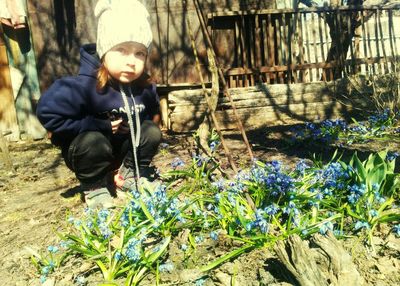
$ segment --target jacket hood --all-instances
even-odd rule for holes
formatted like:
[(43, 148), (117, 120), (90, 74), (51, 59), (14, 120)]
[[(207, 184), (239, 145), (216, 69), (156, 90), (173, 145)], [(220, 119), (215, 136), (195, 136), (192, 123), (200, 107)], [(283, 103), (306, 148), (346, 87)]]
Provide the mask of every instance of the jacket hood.
[(100, 60), (96, 52), (96, 44), (85, 44), (87, 45), (83, 45), (80, 49), (80, 64), (79, 75), (83, 75), (92, 77), (96, 77), (97, 70), (99, 69), (100, 65)]

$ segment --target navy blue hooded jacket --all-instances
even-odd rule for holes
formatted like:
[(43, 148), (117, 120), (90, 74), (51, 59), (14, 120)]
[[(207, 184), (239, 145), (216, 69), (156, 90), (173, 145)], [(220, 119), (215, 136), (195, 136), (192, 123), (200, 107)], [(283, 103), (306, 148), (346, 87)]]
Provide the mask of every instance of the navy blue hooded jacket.
[[(41, 97), (38, 103), (37, 110), (37, 117), (47, 131), (52, 132), (52, 143), (60, 146), (68, 143), (79, 134), (86, 131), (98, 131), (111, 136), (112, 132), (111, 123), (111, 119), (120, 118), (127, 118), (121, 93), (118, 88), (114, 88), (108, 85), (100, 93), (96, 88), (97, 80), (96, 76), (100, 63), (96, 52), (96, 48), (95, 44), (90, 44), (82, 47), (80, 51), (81, 58), (79, 74), (76, 76), (64, 77), (55, 81), (45, 93)], [(133, 82), (131, 89), (136, 104), (136, 108), (140, 110), (139, 114), (141, 123), (146, 119), (152, 120), (153, 116), (159, 113), (159, 98), (157, 94), (155, 85), (150, 85), (144, 88), (136, 86)], [(133, 107), (133, 100), (128, 96), (129, 106)]]

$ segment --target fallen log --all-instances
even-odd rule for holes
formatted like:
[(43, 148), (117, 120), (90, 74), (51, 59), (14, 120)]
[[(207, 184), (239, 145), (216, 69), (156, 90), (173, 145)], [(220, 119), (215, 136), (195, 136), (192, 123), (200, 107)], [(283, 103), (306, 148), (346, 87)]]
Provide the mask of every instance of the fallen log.
[(316, 234), (308, 241), (303, 241), (299, 236), (295, 235), (291, 236), (285, 241), (280, 241), (275, 245), (274, 249), (279, 259), (285, 267), (285, 271), (289, 272), (296, 281), (290, 281), (301, 286), (326, 285), (336, 286), (343, 285), (362, 285), (363, 281), (350, 256), (348, 253), (329, 231), (327, 235)]

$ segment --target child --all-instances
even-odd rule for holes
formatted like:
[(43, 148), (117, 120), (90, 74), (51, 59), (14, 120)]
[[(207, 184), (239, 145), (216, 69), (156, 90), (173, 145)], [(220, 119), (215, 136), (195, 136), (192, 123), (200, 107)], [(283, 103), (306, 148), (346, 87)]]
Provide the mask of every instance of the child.
[(86, 203), (91, 208), (109, 208), (113, 206), (113, 200), (108, 188), (107, 176), (119, 167), (117, 187), (126, 190), (134, 188), (139, 176), (150, 176), (150, 163), (156, 152), (161, 139), (159, 106), (159, 100), (155, 86), (144, 71), (147, 57), (151, 46), (152, 36), (148, 12), (138, 0), (99, 0), (95, 8), (95, 15), (98, 19), (97, 44), (84, 45), (80, 51), (81, 57), (79, 75), (72, 77), (67, 77), (56, 80), (40, 98), (37, 109), (37, 115), (40, 121), (49, 132), (53, 144), (59, 146), (67, 166), (74, 172), (82, 187)]

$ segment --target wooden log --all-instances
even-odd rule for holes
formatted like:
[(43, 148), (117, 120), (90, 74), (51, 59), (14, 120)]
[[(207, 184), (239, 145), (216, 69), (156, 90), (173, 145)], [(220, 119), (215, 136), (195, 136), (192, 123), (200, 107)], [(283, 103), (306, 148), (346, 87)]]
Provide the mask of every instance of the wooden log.
[(326, 281), (326, 277), (319, 271), (318, 266), (316, 262), (312, 257), (313, 256), (306, 242), (301, 240), (300, 236), (291, 236), (285, 241), (278, 241), (274, 249), (280, 261), (284, 264), (288, 271), (292, 274), (295, 279), (294, 284), (302, 286), (315, 286), (313, 285), (327, 286), (330, 284)]
[[(349, 84), (345, 79), (332, 82), (321, 83), (261, 85), (247, 88), (231, 88), (229, 91), (238, 113), (246, 128), (253, 128), (281, 124), (290, 124), (339, 117), (348, 117), (355, 108), (368, 108), (359, 98), (346, 98), (340, 94), (349, 94)], [(170, 92), (168, 96), (170, 130), (178, 132), (188, 131), (197, 127), (206, 107), (202, 90), (196, 89), (192, 90), (183, 90)], [(235, 125), (229, 101), (224, 97), (219, 97), (216, 117), (221, 123), (221, 129), (233, 129)]]
[(331, 285), (364, 285), (363, 280), (353, 262), (352, 263), (352, 258), (330, 231), (325, 235), (315, 234), (311, 239), (311, 246), (318, 251), (319, 257), (318, 261), (331, 282)]
[(336, 239), (330, 231), (325, 235), (316, 234), (311, 238), (310, 243), (301, 240), (299, 236), (291, 236), (285, 241), (280, 241), (275, 245), (274, 249), (279, 259), (286, 268), (281, 270), (290, 272), (295, 281), (289, 281), (295, 284), (302, 286), (321, 285), (330, 285), (334, 286), (345, 285), (363, 285), (363, 280), (352, 261), (351, 257), (348, 253)]
[[(310, 102), (314, 101), (319, 102), (329, 96), (332, 101), (335, 97), (335, 93), (346, 92), (346, 84), (343, 80), (338, 82), (324, 83), (323, 82), (302, 84), (294, 84), (288, 85), (284, 84), (266, 85), (261, 85), (245, 88), (234, 88), (228, 89), (235, 103), (236, 102), (241, 100), (264, 99), (270, 99), (273, 103), (285, 101), (287, 103), (301, 101)], [(173, 107), (177, 105), (194, 105), (203, 104), (204, 97), (201, 89), (195, 89), (191, 90), (183, 90), (170, 92), (168, 96), (168, 102), (170, 107)], [(229, 100), (219, 97), (219, 104), (224, 104)], [(312, 98), (312, 94), (314, 94), (314, 99)], [(211, 92), (209, 88), (207, 92)], [(305, 99), (309, 96), (309, 100)]]
[[(233, 97), (236, 108), (240, 109), (243, 108), (262, 107), (267, 106), (282, 106), (292, 104), (303, 104), (305, 105), (318, 102), (332, 102), (332, 98), (331, 94), (323, 94), (325, 93), (317, 94), (313, 93), (299, 94), (283, 94), (279, 97), (269, 97), (262, 93), (249, 93), (247, 98), (243, 98), (242, 96)], [(206, 107), (206, 102), (204, 99), (196, 98), (197, 104), (195, 105), (187, 101), (177, 103), (169, 105), (171, 112), (187, 111), (204, 110)], [(225, 98), (219, 98), (218, 103), (218, 109), (229, 109), (230, 105), (229, 101)]]
[[(343, 117), (343, 114), (352, 111), (343, 108), (343, 105), (337, 102), (320, 103), (297, 104), (277, 106), (255, 107), (237, 109), (238, 116), (243, 122), (245, 129), (252, 129), (265, 126), (271, 126), (292, 124), (307, 121), (315, 121), (335, 117)], [(171, 130), (175, 132), (185, 132), (196, 128), (204, 111), (184, 108), (179, 112), (175, 112), (171, 113), (169, 119), (171, 123)], [(232, 119), (233, 117), (232, 110), (216, 111), (216, 118), (221, 125), (221, 129), (233, 129), (236, 127), (235, 123)]]

